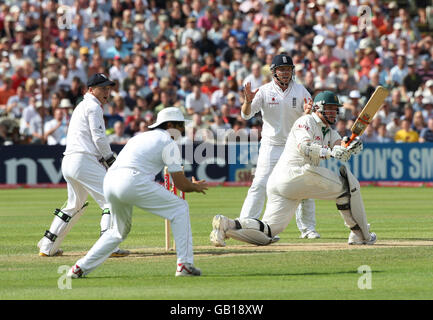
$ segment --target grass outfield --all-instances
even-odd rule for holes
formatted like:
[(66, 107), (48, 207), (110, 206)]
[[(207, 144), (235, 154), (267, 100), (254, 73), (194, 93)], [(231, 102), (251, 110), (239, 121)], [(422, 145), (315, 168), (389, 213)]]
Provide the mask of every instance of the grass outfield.
[[(58, 283), (65, 284), (58, 267), (72, 264), (90, 248), (99, 236), (100, 211), (92, 198), (87, 210), (65, 240), (62, 246), (65, 256), (45, 259), (38, 256), (36, 245), (53, 218), (52, 211), (63, 204), (66, 197), (66, 189), (20, 189), (0, 191), (0, 269), (2, 276), (0, 283), (0, 299), (147, 299), (193, 300), (306, 299), (433, 299), (431, 280), (433, 276), (432, 264), (433, 260), (433, 188), (388, 188), (366, 187), (362, 189), (368, 218), (379, 239), (375, 246), (347, 246), (348, 233), (332, 201), (316, 201), (317, 229), (323, 238), (314, 240), (300, 239), (294, 219), (281, 235), (281, 242), (267, 247), (256, 247), (229, 240), (226, 248), (212, 248), (208, 240), (212, 218), (217, 212), (235, 218), (239, 212), (248, 188), (213, 187), (206, 195), (186, 194), (190, 207), (195, 253), (195, 264), (202, 269), (203, 276), (195, 278), (174, 278), (176, 258), (174, 252), (164, 253), (164, 220), (135, 208), (131, 233), (121, 247), (132, 251), (132, 256), (125, 258), (111, 258), (85, 278), (72, 281), (72, 289), (59, 290)], [(359, 274), (358, 267), (367, 265), (372, 273)], [(359, 282), (372, 288), (363, 290), (358, 287)]]

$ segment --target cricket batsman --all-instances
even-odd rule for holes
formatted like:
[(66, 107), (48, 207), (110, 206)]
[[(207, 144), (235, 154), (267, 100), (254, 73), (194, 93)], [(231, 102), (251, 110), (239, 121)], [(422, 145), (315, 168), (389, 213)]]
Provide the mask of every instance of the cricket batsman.
[[(334, 200), (346, 226), (351, 230), (348, 241), (349, 244), (364, 244), (371, 245), (376, 242), (376, 234), (370, 232), (361, 195), (359, 182), (345, 165), (341, 166), (338, 174), (324, 167), (319, 167), (320, 161), (332, 157), (344, 162), (348, 161), (352, 155), (359, 152), (364, 148), (361, 141), (358, 137), (345, 148), (340, 135), (330, 127), (337, 121), (338, 109), (341, 105), (336, 94), (330, 91), (322, 91), (314, 99), (314, 113), (302, 116), (294, 123), (283, 152), (269, 178), (267, 185), (267, 203), (265, 212), (262, 220), (247, 218), (240, 218), (233, 220), (221, 215), (215, 216), (213, 220), (213, 238), (218, 246), (225, 246), (225, 239), (230, 237), (237, 240), (256, 245), (267, 245), (273, 242), (273, 238), (286, 228), (294, 214), (301, 200), (312, 196), (316, 199)], [(343, 141), (348, 141), (346, 136)]]
[[(271, 173), (282, 153), (289, 133), (294, 122), (305, 113), (311, 112), (311, 96), (304, 86), (295, 82), (293, 78), (293, 72), (294, 66), (291, 57), (285, 54), (274, 55), (270, 68), (273, 76), (272, 81), (263, 85), (255, 91), (251, 91), (251, 85), (247, 83), (244, 90), (245, 101), (242, 107), (242, 117), (247, 120), (253, 117), (256, 113), (261, 112), (263, 120), (262, 138), (254, 178), (242, 207), (240, 215), (241, 218), (253, 218), (258, 219), (261, 215), (266, 199), (266, 184)], [(301, 232), (301, 238), (307, 238), (312, 239), (321, 237), (316, 231), (315, 204), (313, 200), (307, 198), (301, 201), (296, 214), (298, 228)]]

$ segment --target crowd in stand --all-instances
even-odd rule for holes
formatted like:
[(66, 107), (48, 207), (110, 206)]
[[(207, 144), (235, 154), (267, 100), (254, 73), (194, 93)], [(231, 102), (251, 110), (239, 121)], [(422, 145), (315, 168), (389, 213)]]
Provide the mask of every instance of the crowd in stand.
[[(179, 107), (192, 121), (188, 126), (196, 140), (211, 139), (210, 135), (230, 130), (249, 133), (255, 128), (260, 136), (261, 123), (260, 113), (246, 122), (239, 114), (243, 101), (242, 88), (246, 82), (251, 82), (252, 90), (273, 79), (269, 68), (273, 55), (285, 52), (294, 60), (294, 80), (303, 84), (312, 95), (325, 88), (337, 92), (343, 104), (336, 127), (342, 136), (348, 135), (352, 123), (377, 86), (381, 85), (390, 89), (390, 95), (362, 138), (364, 142), (433, 142), (433, 21), (429, 20), (429, 0), (393, 1), (367, 0), (194, 0), (172, 1), (142, 0), (13, 0), (1, 0), (0, 5), (0, 145), (21, 144), (64, 144), (71, 112), (84, 96), (87, 78), (98, 71), (104, 73), (116, 82), (110, 103), (104, 106), (107, 133), (112, 144), (124, 144), (134, 135), (146, 131), (161, 109), (171, 106)], [(359, 14), (358, 9), (362, 4), (365, 12)]]

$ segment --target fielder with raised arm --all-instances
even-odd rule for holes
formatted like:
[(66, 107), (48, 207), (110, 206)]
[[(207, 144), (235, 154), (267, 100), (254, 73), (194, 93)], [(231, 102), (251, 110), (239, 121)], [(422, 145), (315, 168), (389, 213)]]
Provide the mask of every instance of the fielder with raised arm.
[[(240, 215), (241, 218), (260, 218), (266, 199), (266, 185), (268, 178), (282, 153), (289, 133), (294, 122), (305, 113), (311, 112), (311, 96), (304, 86), (295, 82), (292, 78), (294, 65), (290, 56), (283, 54), (274, 56), (270, 68), (274, 79), (253, 92), (251, 90), (251, 85), (247, 83), (244, 90), (246, 100), (242, 106), (242, 117), (247, 120), (253, 117), (256, 113), (261, 112), (263, 120), (262, 136), (257, 164), (253, 181), (243, 205)], [(315, 203), (312, 199), (301, 201), (297, 211), (297, 224), (303, 238), (320, 238), (315, 228), (316, 224), (315, 217)]]
[[(225, 239), (230, 237), (237, 240), (257, 245), (267, 245), (273, 242), (273, 238), (286, 228), (294, 214), (301, 200), (313, 195), (315, 199), (334, 200), (346, 226), (351, 230), (348, 244), (374, 244), (376, 240), (376, 234), (369, 231), (370, 227), (367, 220), (361, 195), (359, 182), (345, 165), (341, 166), (338, 174), (319, 166), (320, 161), (331, 157), (344, 161), (348, 161), (352, 155), (361, 151), (363, 147), (361, 141), (358, 137), (350, 143), (348, 147), (344, 147), (340, 136), (331, 126), (335, 123), (340, 105), (337, 95), (330, 91), (322, 91), (314, 98), (314, 114), (304, 115), (296, 121), (290, 133), (282, 155), (269, 178), (267, 186), (267, 203), (265, 212), (262, 220), (247, 218), (241, 218), (233, 220), (221, 215), (215, 216), (213, 220), (213, 232), (219, 246), (225, 246)], [(345, 137), (343, 141), (347, 141), (349, 137)]]
[[(84, 97), (83, 101), (79, 103), (73, 112), (68, 129), (65, 152), (61, 167), (63, 176), (67, 183), (68, 200), (65, 207), (54, 211), (55, 216), (50, 227), (38, 244), (40, 256), (52, 256), (61, 255), (63, 252), (59, 247), (64, 238), (83, 213), (87, 205), (87, 198), (89, 193), (102, 210), (100, 226), (102, 235), (110, 224), (110, 211), (103, 193), (103, 180), (107, 169), (115, 160), (114, 156), (105, 133), (105, 126), (103, 116), (103, 104), (107, 103), (110, 96), (111, 88), (116, 84), (103, 74), (97, 73), (90, 77), (87, 83), (88, 90)], [(129, 251), (116, 248), (111, 256), (122, 257), (128, 255)]]

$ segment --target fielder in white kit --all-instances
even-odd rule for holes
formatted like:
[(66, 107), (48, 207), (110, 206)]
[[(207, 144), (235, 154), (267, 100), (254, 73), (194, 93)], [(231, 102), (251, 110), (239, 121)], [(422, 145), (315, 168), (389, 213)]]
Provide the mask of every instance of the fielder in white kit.
[(205, 194), (208, 185), (204, 180), (196, 181), (193, 177), (192, 182), (185, 177), (181, 165), (182, 158), (178, 147), (174, 140), (176, 133), (184, 134), (184, 116), (178, 107), (168, 107), (158, 113), (156, 123), (150, 126), (153, 130), (139, 134), (130, 139), (106, 174), (104, 181), (104, 193), (109, 203), (112, 216), (112, 224), (109, 230), (104, 233), (85, 256), (76, 263), (68, 272), (68, 277), (79, 278), (89, 273), (105, 261), (115, 247), (117, 247), (130, 233), (133, 207), (136, 206), (170, 221), (174, 238), (176, 244), (177, 262), (176, 276), (200, 276), (202, 271), (194, 266), (193, 257), (193, 246), (188, 203), (181, 198), (176, 196), (155, 180), (155, 177), (166, 165), (176, 187), (183, 192), (196, 192)]
[[(40, 256), (57, 256), (64, 253), (59, 247), (64, 238), (83, 213), (88, 203), (87, 198), (89, 193), (102, 210), (100, 226), (102, 235), (110, 224), (110, 211), (103, 193), (103, 181), (107, 168), (114, 162), (115, 158), (106, 137), (103, 115), (103, 104), (107, 103), (110, 96), (110, 92), (115, 83), (102, 74), (97, 73), (91, 76), (87, 82), (88, 90), (84, 97), (83, 101), (79, 103), (73, 112), (68, 129), (66, 147), (61, 169), (67, 184), (68, 199), (65, 207), (54, 211), (54, 220), (38, 244)], [(129, 251), (117, 248), (112, 252), (112, 256), (121, 257), (128, 255)]]
[[(290, 56), (283, 54), (274, 56), (270, 68), (273, 75), (273, 80), (259, 88), (255, 92), (251, 92), (251, 85), (247, 84), (245, 88), (245, 101), (242, 107), (242, 117), (247, 120), (251, 118), (257, 113), (261, 111), (263, 120), (262, 137), (254, 178), (240, 213), (240, 218), (259, 218), (264, 207), (266, 195), (266, 183), (272, 171), (283, 151), (289, 133), (294, 122), (305, 113), (311, 112), (311, 96), (304, 86), (292, 80), (294, 64)], [(301, 233), (301, 238), (307, 238), (312, 239), (321, 237), (316, 231), (315, 208), (315, 202), (311, 199), (301, 201), (296, 213), (297, 226)]]
[(360, 184), (345, 165), (340, 166), (339, 175), (324, 167), (319, 167), (320, 160), (332, 157), (347, 162), (352, 154), (362, 151), (362, 142), (358, 137), (346, 148), (341, 143), (341, 138), (337, 132), (330, 127), (336, 120), (340, 104), (337, 96), (331, 90), (318, 93), (314, 100), (315, 110), (313, 114), (303, 116), (296, 121), (290, 133), (282, 155), (269, 178), (267, 186), (267, 199), (266, 209), (262, 220), (247, 218), (241, 218), (233, 220), (221, 215), (215, 216), (213, 220), (213, 231), (219, 246), (225, 246), (225, 239), (230, 237), (243, 242), (258, 245), (267, 245), (272, 243), (273, 238), (285, 229), (293, 216), (300, 201), (308, 196), (313, 195), (315, 199), (334, 200), (346, 226), (351, 229), (348, 244), (374, 244), (376, 240), (376, 234), (370, 232), (360, 191)]

